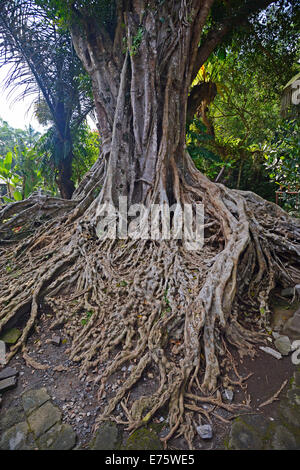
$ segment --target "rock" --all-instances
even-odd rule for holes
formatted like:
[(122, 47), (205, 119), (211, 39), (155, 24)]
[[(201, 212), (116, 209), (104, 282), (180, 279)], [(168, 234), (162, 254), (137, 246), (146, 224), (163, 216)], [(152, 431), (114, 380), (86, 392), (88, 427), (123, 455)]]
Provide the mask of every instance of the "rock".
[(277, 359), (281, 359), (282, 357), (282, 355), (277, 351), (269, 347), (265, 347), (261, 346), (258, 348), (265, 352), (273, 356)]
[(162, 450), (162, 444), (158, 436), (153, 430), (145, 428), (140, 428), (133, 433), (128, 439), (126, 444), (123, 450)]
[(108, 421), (102, 424), (100, 428), (96, 431), (92, 440), (90, 444), (90, 450), (115, 450), (119, 448), (121, 443), (120, 438), (119, 430), (117, 425), (113, 422)]
[(283, 333), (289, 337), (290, 339), (295, 340), (300, 339), (300, 309), (298, 309), (289, 320), (287, 320), (285, 324), (283, 329)]
[(61, 338), (58, 336), (56, 335), (51, 338), (51, 343), (54, 345), (59, 346), (61, 343)]
[(276, 339), (281, 336), (278, 332), (273, 331), (272, 334), (272, 335), (274, 338), (275, 339)]
[(5, 365), (6, 361), (6, 346), (4, 341), (0, 340), (0, 365)]
[(293, 353), (291, 357), (291, 360), (294, 365), (299, 365), (300, 363), (300, 348), (293, 352)]
[(300, 407), (300, 389), (298, 388), (294, 389), (292, 389), (288, 390), (287, 395), (287, 397), (289, 401), (292, 405), (296, 405), (296, 406)]
[(12, 407), (7, 410), (2, 409), (0, 416), (0, 434), (4, 431), (17, 424), (23, 421), (25, 421), (25, 416), (24, 411), (21, 405), (17, 405)]
[(39, 407), (49, 400), (50, 400), (50, 397), (47, 392), (46, 388), (42, 388), (40, 389), (32, 390), (28, 390), (23, 393), (22, 398), (23, 406), (26, 414), (28, 415), (37, 408)]
[(197, 432), (201, 438), (207, 440), (207, 439), (211, 439), (213, 436), (212, 426), (208, 424), (204, 425), (201, 425), (196, 427)]
[(278, 450), (297, 450), (298, 447), (294, 436), (286, 427), (279, 425), (275, 428), (275, 430), (274, 435), (272, 439), (272, 445), (273, 449)]
[(30, 438), (30, 431), (26, 422), (21, 422), (12, 427), (3, 433), (0, 442), (0, 450), (28, 450), (33, 448), (32, 441)]
[(261, 450), (263, 447), (263, 442), (258, 435), (256, 430), (242, 421), (236, 420), (233, 424), (230, 432), (229, 445), (230, 449), (237, 450)]
[(42, 406), (31, 413), (28, 418), (28, 421), (30, 428), (33, 432), (36, 438), (38, 438), (47, 431), (55, 424), (61, 419), (61, 413), (58, 408), (48, 401), (42, 405)]
[(229, 389), (225, 389), (223, 392), (223, 396), (227, 401), (232, 402), (233, 400), (234, 395), (233, 391)]
[(1, 336), (1, 340), (8, 344), (15, 344), (21, 335), (21, 331), (17, 328), (13, 328), (8, 330)]
[(15, 368), (7, 367), (1, 371), (0, 372), (0, 380), (12, 377), (18, 375), (18, 372)]
[(281, 290), (281, 296), (286, 297), (292, 297), (294, 295), (295, 291), (295, 287), (287, 287), (289, 288), (285, 288)]
[(254, 431), (262, 438), (263, 438), (268, 431), (268, 430), (270, 426), (270, 422), (263, 416), (254, 414), (255, 415), (246, 415), (239, 419), (245, 424), (245, 425), (249, 427)]
[(0, 380), (0, 393), (6, 392), (5, 391), (15, 387), (17, 384), (17, 378), (18, 377), (14, 376), (6, 379)]
[(296, 428), (300, 428), (300, 407), (292, 404), (287, 401), (283, 401), (282, 403), (281, 401), (279, 408), (282, 421), (295, 427)]
[(290, 340), (288, 336), (279, 336), (276, 340), (275, 338), (274, 344), (278, 351), (284, 356), (289, 354), (291, 350), (291, 344)]
[(73, 449), (76, 443), (76, 434), (73, 429), (69, 424), (61, 424), (57, 423), (50, 429), (38, 439), (37, 443), (40, 450), (69, 450)]
[(299, 371), (295, 371), (293, 377), (292, 387), (293, 389), (298, 388), (300, 388), (300, 369)]

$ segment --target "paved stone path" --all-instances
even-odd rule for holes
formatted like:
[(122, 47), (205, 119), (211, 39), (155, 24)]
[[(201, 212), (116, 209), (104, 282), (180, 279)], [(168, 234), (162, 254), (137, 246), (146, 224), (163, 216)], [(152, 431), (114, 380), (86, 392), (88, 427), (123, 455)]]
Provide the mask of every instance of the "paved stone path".
[(18, 407), (12, 408), (6, 411), (1, 410), (0, 415), (0, 450), (28, 450), (32, 449), (43, 450), (69, 450), (75, 447), (76, 439), (76, 434), (70, 425), (61, 422), (62, 414), (58, 407), (53, 404), (45, 388), (34, 390), (28, 390), (23, 393), (21, 399), (21, 403)]
[[(45, 388), (25, 390), (18, 405), (7, 410), (0, 409), (0, 450), (70, 450), (75, 448), (76, 442), (76, 434), (71, 425), (62, 422), (62, 411), (54, 404)], [(238, 418), (233, 422), (228, 438), (220, 448), (225, 448), (235, 450), (265, 450), (269, 449), (284, 450), (300, 450), (300, 367), (293, 375), (288, 391), (279, 399), (277, 415), (271, 420), (259, 414), (246, 415)], [(97, 430), (90, 442), (88, 448), (92, 450), (112, 450), (116, 449), (131, 450), (150, 450), (161, 449), (161, 443), (156, 433), (146, 428), (139, 429), (132, 434), (123, 445), (120, 429), (115, 423), (106, 422)]]

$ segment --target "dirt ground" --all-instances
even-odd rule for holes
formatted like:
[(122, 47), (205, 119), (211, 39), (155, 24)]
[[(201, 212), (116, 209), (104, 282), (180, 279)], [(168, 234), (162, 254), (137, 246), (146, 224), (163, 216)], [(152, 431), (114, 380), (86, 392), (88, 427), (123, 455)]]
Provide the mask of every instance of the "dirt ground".
[[(50, 315), (45, 313), (41, 315), (38, 326), (30, 336), (27, 346), (27, 352), (32, 359), (44, 366), (46, 370), (38, 370), (25, 361), (21, 353), (17, 354), (8, 365), (16, 368), (19, 372), (17, 387), (3, 394), (2, 409), (7, 409), (17, 405), (23, 391), (28, 388), (46, 387), (54, 403), (58, 405), (63, 414), (63, 422), (69, 423), (75, 431), (78, 437), (78, 447), (86, 448), (93, 434), (95, 420), (97, 416), (103, 409), (118, 383), (123, 381), (127, 371), (125, 370), (111, 378), (106, 387), (104, 398), (99, 401), (97, 397), (98, 386), (94, 384), (95, 377), (101, 373), (101, 367), (86, 376), (79, 378), (79, 364), (69, 360), (66, 351), (69, 347), (71, 339), (65, 334), (64, 329), (52, 332), (49, 328), (51, 321)], [(279, 360), (262, 351), (257, 346), (256, 357), (252, 359), (248, 357), (240, 358), (235, 350), (229, 349), (237, 365), (237, 369), (242, 378), (252, 374), (245, 382), (245, 388), (234, 387), (233, 404), (249, 404), (247, 408), (243, 407), (233, 415), (227, 411), (219, 408), (212, 410), (212, 405), (203, 405), (212, 412), (213, 439), (205, 441), (198, 438), (194, 439), (196, 449), (219, 449), (224, 447), (224, 440), (229, 431), (232, 419), (239, 414), (260, 413), (272, 421), (278, 405), (278, 399), (266, 406), (258, 407), (264, 402), (274, 395), (280, 388), (285, 380), (289, 380), (295, 370), (289, 355)], [(140, 396), (151, 388), (155, 389), (155, 381), (156, 371), (148, 371), (132, 392), (132, 396)], [(158, 424), (161, 437), (168, 432), (168, 426), (166, 420), (166, 410), (160, 410), (154, 421)], [(182, 438), (174, 438), (169, 443), (169, 449), (187, 449), (186, 444)], [(53, 335), (59, 335), (62, 343), (58, 346), (49, 342)], [(125, 418), (123, 411), (120, 407), (117, 411), (120, 419)], [(206, 424), (203, 419), (201, 424)]]

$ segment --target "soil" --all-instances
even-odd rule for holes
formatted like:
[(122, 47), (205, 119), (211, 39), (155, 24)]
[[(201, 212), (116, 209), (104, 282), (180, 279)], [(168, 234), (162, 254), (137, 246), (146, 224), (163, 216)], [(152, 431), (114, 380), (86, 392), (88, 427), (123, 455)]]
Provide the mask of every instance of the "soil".
[[(112, 395), (117, 383), (124, 380), (127, 370), (123, 370), (111, 377), (106, 387), (106, 395), (99, 401), (97, 394), (99, 386), (94, 384), (94, 380), (101, 372), (101, 368), (79, 378), (79, 364), (69, 360), (66, 351), (70, 345), (71, 339), (65, 334), (64, 329), (57, 331), (50, 331), (51, 315), (46, 313), (40, 316), (39, 326), (35, 328), (27, 343), (27, 354), (38, 363), (48, 367), (44, 370), (38, 370), (26, 363), (21, 353), (17, 354), (9, 363), (10, 367), (15, 367), (19, 372), (17, 387), (3, 394), (1, 409), (9, 409), (17, 404), (24, 389), (45, 387), (54, 403), (58, 405), (63, 414), (63, 422), (69, 423), (75, 431), (78, 437), (77, 448), (87, 448), (93, 434), (95, 419)], [(252, 374), (245, 382), (245, 389), (234, 387), (234, 404), (244, 404), (248, 402), (249, 406), (240, 409), (240, 414), (260, 414), (273, 421), (278, 405), (278, 400), (264, 407), (258, 407), (277, 392), (285, 380), (291, 378), (296, 368), (292, 363), (289, 355), (279, 360), (262, 351), (257, 346), (255, 358), (245, 357), (241, 359), (235, 349), (229, 349), (237, 365), (237, 370), (242, 377)], [(239, 412), (233, 415), (225, 410), (219, 408), (212, 411), (222, 418), (211, 415), (214, 435), (213, 440), (205, 441), (199, 438), (194, 439), (196, 449), (217, 449), (224, 448), (224, 441), (229, 432), (232, 420)], [(132, 395), (136, 397), (155, 390), (155, 377), (156, 371), (148, 370), (137, 386), (132, 390)], [(160, 410), (153, 422), (149, 424), (161, 437), (168, 432), (166, 418), (167, 414), (166, 410)], [(169, 443), (169, 449), (187, 449), (186, 444), (182, 437), (172, 439)], [(62, 343), (58, 346), (49, 342), (54, 335), (59, 335)], [(120, 420), (126, 417), (119, 406), (118, 412)], [(204, 405), (208, 409), (212, 409), (212, 405)], [(124, 439), (129, 436), (125, 431)]]

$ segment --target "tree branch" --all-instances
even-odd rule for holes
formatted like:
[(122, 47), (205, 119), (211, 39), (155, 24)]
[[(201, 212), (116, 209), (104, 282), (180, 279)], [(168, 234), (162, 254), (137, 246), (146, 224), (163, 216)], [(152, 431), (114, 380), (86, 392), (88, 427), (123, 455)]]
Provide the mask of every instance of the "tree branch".
[(219, 27), (214, 26), (212, 30), (208, 32), (205, 40), (198, 50), (193, 70), (191, 83), (192, 83), (201, 67), (215, 49), (217, 45), (221, 43), (224, 37), (235, 27), (244, 23), (245, 19), (247, 21), (250, 15), (264, 9), (269, 5), (275, 1), (273, 0), (250, 0), (241, 7), (232, 9), (223, 21), (219, 25)]

